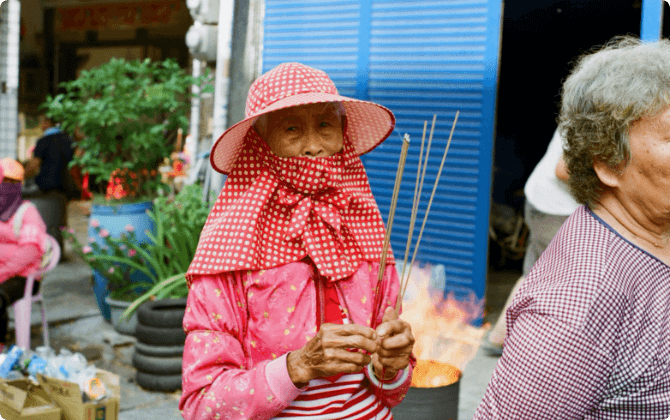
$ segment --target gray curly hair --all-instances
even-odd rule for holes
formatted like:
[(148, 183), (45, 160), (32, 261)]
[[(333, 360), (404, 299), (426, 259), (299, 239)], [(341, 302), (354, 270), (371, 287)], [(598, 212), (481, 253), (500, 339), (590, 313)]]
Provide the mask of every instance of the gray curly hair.
[(582, 56), (563, 85), (561, 108), (559, 118), (559, 128), (567, 143), (564, 148), (564, 157), (569, 175), (568, 183), (572, 194), (578, 202), (592, 206), (599, 198), (602, 191), (602, 185), (593, 168), (594, 161), (600, 161), (620, 171), (628, 162), (630, 155), (629, 130), (632, 123), (643, 117), (653, 116), (670, 105), (670, 41), (666, 40), (645, 44), (633, 36), (623, 36), (614, 38), (598, 51)]

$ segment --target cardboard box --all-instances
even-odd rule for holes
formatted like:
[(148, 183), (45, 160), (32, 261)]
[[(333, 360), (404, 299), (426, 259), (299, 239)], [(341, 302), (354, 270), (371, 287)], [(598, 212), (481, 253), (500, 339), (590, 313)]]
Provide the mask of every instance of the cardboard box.
[(83, 402), (82, 395), (79, 386), (75, 383), (57, 379), (38, 374), (37, 379), (44, 390), (58, 406), (62, 409), (64, 420), (118, 420), (119, 407), (120, 401), (120, 380), (118, 375), (99, 369), (97, 369), (97, 376), (105, 386), (107, 391), (107, 397), (98, 402)]
[(7, 420), (60, 420), (62, 410), (53, 402), (42, 388), (25, 379), (10, 381), (0, 381), (0, 418)]

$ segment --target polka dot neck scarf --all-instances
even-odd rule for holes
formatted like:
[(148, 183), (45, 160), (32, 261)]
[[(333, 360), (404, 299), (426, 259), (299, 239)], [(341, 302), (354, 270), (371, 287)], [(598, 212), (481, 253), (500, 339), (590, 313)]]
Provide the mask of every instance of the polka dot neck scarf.
[[(273, 154), (252, 127), (245, 138), (245, 144), (213, 208), (203, 229), (195, 256), (186, 276), (190, 283), (193, 275), (222, 273), (226, 271), (267, 269), (310, 257), (322, 277), (334, 281), (346, 278), (354, 274), (362, 261), (380, 262), (385, 230), (381, 216), (371, 192), (365, 171), (360, 159), (345, 136), (343, 151), (331, 157), (321, 158), (296, 157), (284, 159)], [(393, 263), (392, 253), (389, 249), (387, 263)]]

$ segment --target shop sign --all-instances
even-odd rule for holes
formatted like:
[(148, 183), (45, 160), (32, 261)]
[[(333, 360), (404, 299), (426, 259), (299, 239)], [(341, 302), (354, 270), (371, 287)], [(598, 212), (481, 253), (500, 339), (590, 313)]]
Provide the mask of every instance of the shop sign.
[(177, 25), (181, 4), (180, 0), (172, 0), (168, 1), (160, 1), (120, 3), (63, 8), (56, 9), (55, 24), (56, 31), (62, 32), (111, 29), (132, 29), (170, 25)]

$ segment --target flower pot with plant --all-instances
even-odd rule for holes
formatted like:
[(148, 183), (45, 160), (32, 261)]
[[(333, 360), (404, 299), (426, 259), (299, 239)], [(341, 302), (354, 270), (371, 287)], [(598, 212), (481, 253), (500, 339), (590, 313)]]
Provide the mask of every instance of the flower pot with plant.
[[(95, 255), (105, 250), (101, 248), (108, 245), (98, 234), (106, 231), (111, 238), (120, 238), (129, 219), (136, 218), (131, 224), (138, 231), (132, 238), (140, 250), (142, 244), (149, 241), (149, 233), (155, 232), (153, 221), (148, 216), (153, 200), (164, 186), (157, 168), (174, 150), (178, 129), (187, 129), (192, 85), (203, 86), (210, 74), (195, 78), (187, 74), (173, 58), (160, 62), (114, 59), (107, 63), (82, 73), (77, 79), (59, 84), (63, 93), (48, 97), (42, 107), (49, 116), (60, 123), (62, 130), (72, 135), (77, 130), (83, 134), (77, 144), (77, 151), (71, 165), (76, 165), (92, 179), (93, 202), (89, 235), (99, 246), (92, 251)], [(102, 284), (95, 290), (104, 294), (109, 288), (104, 284), (110, 274), (96, 269), (96, 281)], [(103, 296), (99, 296), (98, 301), (104, 316), (109, 320), (109, 312)], [(201, 91), (212, 91), (211, 85), (206, 85)], [(138, 280), (128, 277), (127, 282)], [(124, 243), (132, 240), (127, 236)], [(143, 277), (140, 281), (151, 281)]]
[[(184, 275), (195, 253), (200, 233), (208, 216), (211, 200), (207, 202), (203, 200), (203, 188), (198, 185), (191, 185), (186, 187), (174, 197), (160, 196), (153, 200), (153, 208), (147, 212), (156, 232), (145, 232), (149, 240), (140, 244), (136, 239), (136, 229), (128, 224), (121, 235), (115, 238), (98, 225), (94, 226), (95, 233), (102, 238), (103, 244), (99, 244), (96, 238), (89, 238), (89, 243), (81, 244), (76, 238), (71, 230), (64, 232), (66, 239), (72, 242), (74, 250), (98, 273), (104, 275), (108, 282), (107, 288), (112, 299), (133, 302), (119, 321), (125, 322), (142, 302), (151, 299), (186, 297), (188, 291), (185, 281)], [(145, 279), (140, 281), (132, 281), (130, 277), (137, 273), (142, 273)], [(183, 277), (183, 282), (174, 281)]]

